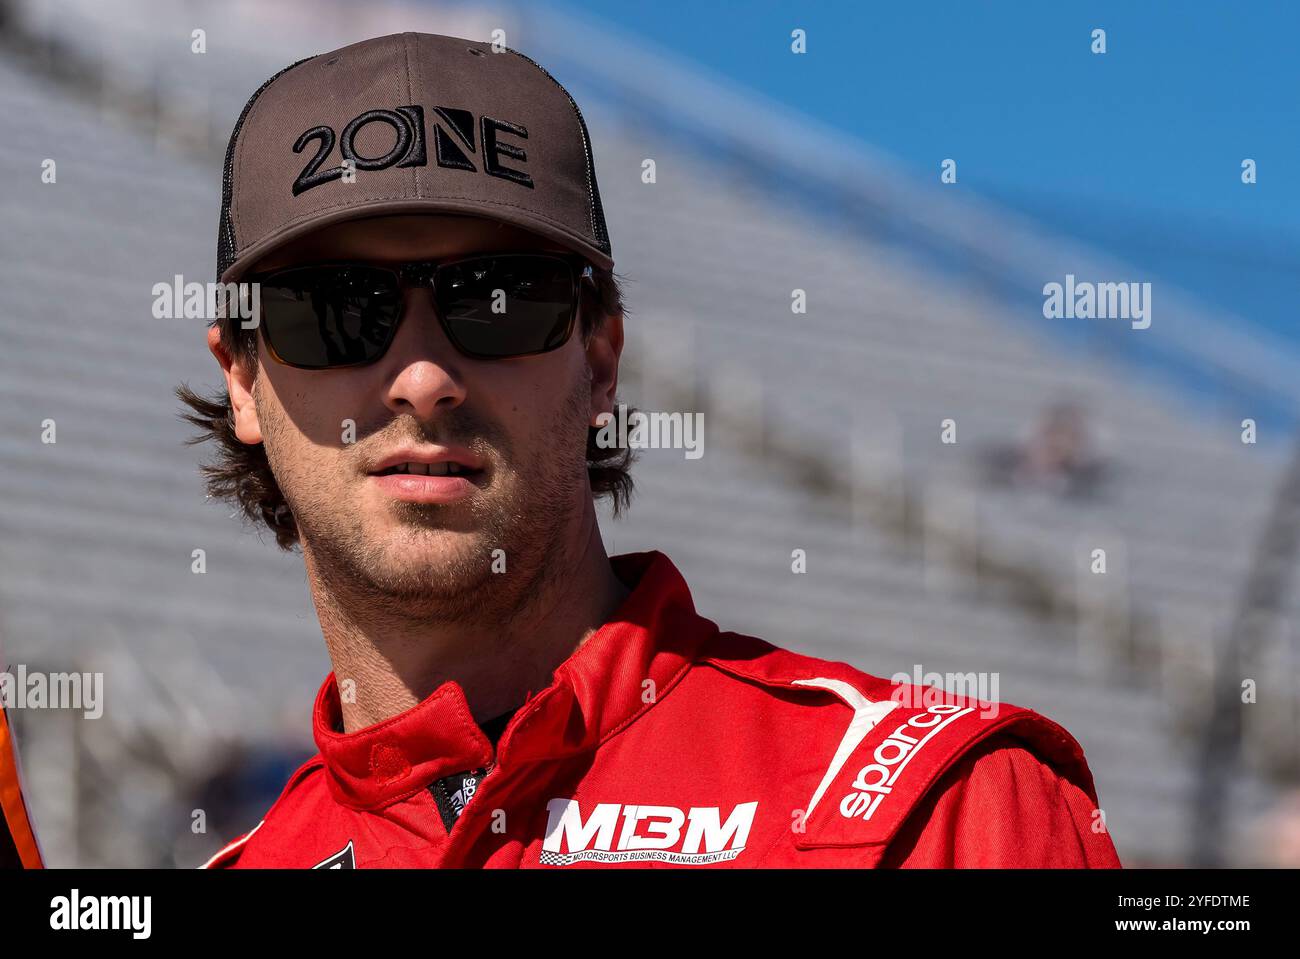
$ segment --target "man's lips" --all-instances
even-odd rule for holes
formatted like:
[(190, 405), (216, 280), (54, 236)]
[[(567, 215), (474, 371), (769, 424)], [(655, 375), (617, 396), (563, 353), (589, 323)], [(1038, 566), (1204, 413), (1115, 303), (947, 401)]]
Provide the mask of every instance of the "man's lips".
[(481, 459), (466, 449), (451, 447), (407, 447), (391, 451), (368, 470), (371, 476), (389, 473), (404, 473), (430, 475), (442, 475), (480, 471), (483, 465)]
[(370, 480), (385, 494), (402, 501), (416, 503), (451, 503), (469, 496), (482, 483), (484, 476), (481, 459), (465, 449), (439, 447), (397, 450), (381, 459), (369, 472)]
[(393, 473), (371, 476), (368, 481), (376, 485), (384, 494), (403, 502), (431, 504), (449, 504), (470, 496), (478, 487), (475, 478), (483, 476), (480, 471), (471, 474), (442, 476)]

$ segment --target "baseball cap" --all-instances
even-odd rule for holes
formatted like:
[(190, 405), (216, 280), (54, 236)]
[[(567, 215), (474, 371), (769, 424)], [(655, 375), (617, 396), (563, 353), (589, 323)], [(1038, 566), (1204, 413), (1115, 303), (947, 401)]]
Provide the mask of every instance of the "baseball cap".
[(299, 61), (275, 74), (252, 95), (236, 123), (226, 153), (218, 237), (217, 275), (222, 282), (236, 282), (251, 264), (279, 246), (323, 226), (352, 219), (406, 213), (456, 213), (487, 217), (532, 231), (581, 254), (601, 270), (613, 269), (612, 254), (599, 194), (590, 139), (583, 116), (570, 94), (533, 60), (508, 48), (496, 53), (490, 44), (447, 36), (409, 32), (367, 40)]

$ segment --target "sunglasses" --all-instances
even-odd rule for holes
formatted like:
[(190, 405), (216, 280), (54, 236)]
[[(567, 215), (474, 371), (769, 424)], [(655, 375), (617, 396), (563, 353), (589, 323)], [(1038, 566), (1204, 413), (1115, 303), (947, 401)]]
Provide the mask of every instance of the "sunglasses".
[(461, 354), (476, 359), (504, 359), (545, 353), (561, 347), (571, 336), (578, 310), (580, 282), (592, 269), (578, 257), (540, 253), (478, 254), (443, 262), (421, 261), (389, 267), (355, 263), (330, 263), (288, 268), (247, 278), (260, 286), (260, 327), (270, 354), (281, 364), (308, 370), (336, 369), (371, 364), (382, 358), (392, 343), (403, 314), (404, 289), (427, 286), (432, 291), (436, 314), (447, 337)]

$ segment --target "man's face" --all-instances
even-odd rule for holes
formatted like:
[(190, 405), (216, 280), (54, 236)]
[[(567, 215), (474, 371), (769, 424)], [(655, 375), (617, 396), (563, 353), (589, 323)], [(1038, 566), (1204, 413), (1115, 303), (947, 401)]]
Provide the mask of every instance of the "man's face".
[[(404, 293), (404, 312), (391, 346), (380, 360), (364, 367), (308, 371), (280, 364), (270, 356), (260, 335), (257, 375), (224, 358), (239, 440), (264, 443), (272, 470), (296, 519), (308, 564), (324, 578), (373, 594), (451, 616), (484, 600), (480, 586), (493, 574), (493, 558), (502, 560), (516, 585), (536, 581), (579, 533), (590, 502), (585, 453), (588, 427), (597, 413), (612, 410), (621, 342), (621, 318), (611, 318), (584, 348), (578, 323), (566, 344), (550, 353), (504, 360), (475, 360), (458, 353), (438, 323), (430, 289), (410, 287)], [(328, 227), (256, 264), (255, 272), (315, 262), (346, 260), (382, 264), (449, 258), (476, 252), (563, 250), (523, 230), (472, 217), (387, 217)], [(439, 479), (385, 474), (385, 465), (410, 458), (451, 457), (473, 470)]]

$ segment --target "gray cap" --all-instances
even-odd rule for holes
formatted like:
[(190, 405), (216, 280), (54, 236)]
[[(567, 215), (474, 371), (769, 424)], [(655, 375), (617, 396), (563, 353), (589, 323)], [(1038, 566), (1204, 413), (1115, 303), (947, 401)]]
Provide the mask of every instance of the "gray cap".
[(491, 218), (527, 229), (580, 253), (603, 270), (614, 266), (596, 179), (592, 149), (583, 116), (569, 93), (534, 61), (510, 49), (495, 53), (490, 44), (438, 35), (405, 33), (368, 40), (303, 60), (279, 72), (254, 93), (233, 129), (226, 156), (218, 237), (218, 275), (222, 282), (237, 281), (249, 265), (280, 245), (327, 224), (364, 217), (408, 213), (459, 213)]

